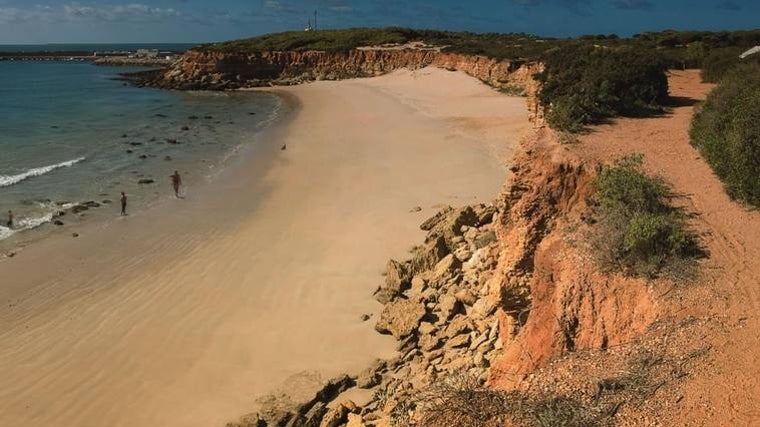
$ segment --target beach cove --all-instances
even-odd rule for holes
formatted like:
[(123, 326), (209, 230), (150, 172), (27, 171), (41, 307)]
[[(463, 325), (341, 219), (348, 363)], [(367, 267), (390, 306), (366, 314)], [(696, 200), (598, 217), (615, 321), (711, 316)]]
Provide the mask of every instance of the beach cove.
[(53, 236), (0, 263), (0, 325), (0, 425), (51, 426), (198, 426), (221, 425), (251, 410), (255, 398), (273, 389), (288, 376), (307, 370), (314, 370), (324, 377), (360, 371), (374, 358), (394, 355), (394, 341), (373, 331), (374, 320), (362, 322), (361, 315), (376, 314), (380, 307), (371, 297), (388, 257), (403, 258), (424, 233), (417, 226), (440, 206), (492, 201), (506, 180), (506, 161), (529, 126), (524, 98), (505, 96), (461, 73), (428, 69), (396, 72), (379, 78), (316, 83), (270, 90), (297, 104), (293, 117), (258, 136), (259, 143), (243, 148), (217, 180), (183, 200), (169, 200), (125, 220), (82, 225), (75, 240), (70, 234)]

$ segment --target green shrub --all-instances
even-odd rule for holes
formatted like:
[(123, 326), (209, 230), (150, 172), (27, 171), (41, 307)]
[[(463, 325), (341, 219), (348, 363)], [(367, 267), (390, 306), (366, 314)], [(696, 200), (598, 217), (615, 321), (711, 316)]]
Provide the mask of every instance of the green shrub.
[(723, 181), (727, 193), (733, 198), (744, 201), (755, 206), (760, 206), (760, 66), (756, 63), (745, 63), (737, 66), (726, 74), (717, 88), (713, 90), (694, 116), (690, 130), (691, 142), (700, 152), (719, 178)]
[(603, 169), (596, 181), (597, 196), (600, 208), (600, 218), (592, 244), (604, 270), (621, 271), (628, 275), (653, 277), (663, 272), (682, 274), (690, 263), (699, 253), (696, 239), (687, 227), (684, 214), (666, 203), (670, 190), (661, 178), (646, 176), (640, 169), (641, 156), (631, 156), (618, 161), (614, 166)]
[(705, 82), (717, 83), (730, 69), (736, 66), (740, 63), (739, 55), (742, 53), (742, 49), (730, 48), (725, 49), (717, 49), (710, 52), (704, 59), (702, 63), (701, 76), (702, 80)]
[(548, 107), (547, 120), (556, 130), (577, 131), (587, 125), (618, 115), (636, 115), (647, 114), (659, 109), (668, 97), (668, 85), (665, 63), (661, 57), (651, 51), (626, 47), (615, 49), (594, 47), (586, 44), (572, 44), (548, 52), (543, 61), (546, 69), (536, 76), (542, 85), (538, 98), (544, 106)]

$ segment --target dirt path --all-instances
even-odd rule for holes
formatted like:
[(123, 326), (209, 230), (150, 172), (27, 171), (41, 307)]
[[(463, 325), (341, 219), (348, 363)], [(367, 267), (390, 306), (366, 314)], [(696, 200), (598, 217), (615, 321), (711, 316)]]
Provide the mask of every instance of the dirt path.
[(671, 313), (676, 318), (694, 316), (709, 320), (701, 337), (693, 337), (703, 341), (711, 350), (696, 374), (686, 382), (679, 413), (671, 414), (672, 419), (662, 425), (760, 425), (760, 321), (760, 212), (750, 210), (731, 200), (725, 193), (719, 180), (689, 142), (688, 131), (695, 104), (704, 99), (713, 85), (701, 84), (698, 71), (673, 72), (670, 78), (670, 89), (676, 105), (669, 114), (661, 117), (642, 119), (621, 119), (612, 124), (598, 127), (572, 148), (591, 158), (609, 161), (631, 153), (642, 153), (645, 157), (645, 169), (660, 175), (670, 182), (679, 196), (678, 200), (694, 215), (693, 225), (702, 235), (702, 241), (711, 256), (702, 262), (704, 274), (699, 282), (680, 289), (670, 297)]

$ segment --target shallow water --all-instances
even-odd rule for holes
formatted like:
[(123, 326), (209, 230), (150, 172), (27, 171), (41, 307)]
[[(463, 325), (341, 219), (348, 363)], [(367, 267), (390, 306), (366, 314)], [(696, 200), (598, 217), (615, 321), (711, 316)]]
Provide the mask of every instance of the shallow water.
[[(270, 93), (251, 93), (174, 92), (132, 87), (114, 79), (119, 73), (136, 69), (95, 66), (89, 63), (67, 62), (0, 62), (0, 225), (0, 240), (49, 223), (55, 214), (74, 203), (96, 201), (102, 205), (97, 212), (118, 213), (119, 192), (124, 191), (128, 194), (130, 211), (142, 210), (153, 201), (171, 195), (168, 175), (178, 169), (188, 187), (212, 178), (226, 159), (242, 144), (255, 143), (255, 133), (276, 119), (283, 107), (282, 99)], [(97, 215), (96, 209), (76, 215), (69, 214), (58, 219), (66, 223)], [(15, 217), (14, 230), (4, 227), (8, 210), (13, 210)], [(151, 179), (155, 183), (142, 185), (140, 179)]]

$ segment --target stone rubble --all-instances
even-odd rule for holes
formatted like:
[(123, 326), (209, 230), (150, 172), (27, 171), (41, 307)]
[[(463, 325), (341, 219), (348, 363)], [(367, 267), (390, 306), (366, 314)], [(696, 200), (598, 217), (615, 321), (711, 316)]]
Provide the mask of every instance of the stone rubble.
[[(258, 414), (245, 417), (237, 423), (230, 423), (227, 427), (307, 427), (372, 427), (389, 426), (392, 414), (404, 409), (403, 402), (423, 391), (437, 379), (452, 374), (465, 373), (485, 384), (490, 366), (501, 346), (494, 302), (487, 295), (486, 284), (493, 275), (497, 262), (498, 248), (493, 227), (497, 209), (492, 205), (479, 204), (460, 208), (446, 207), (420, 225), (427, 233), (424, 245), (414, 248), (411, 259), (403, 261), (391, 260), (387, 263), (384, 283), (375, 291), (375, 297), (384, 307), (374, 327), (378, 332), (393, 335), (398, 341), (398, 356), (389, 360), (378, 360), (355, 377), (344, 377), (328, 382), (318, 396), (290, 411), (275, 411), (265, 408)], [(347, 384), (363, 389), (374, 390), (374, 397), (361, 408), (351, 401), (331, 402), (337, 395), (336, 391), (348, 388)]]

